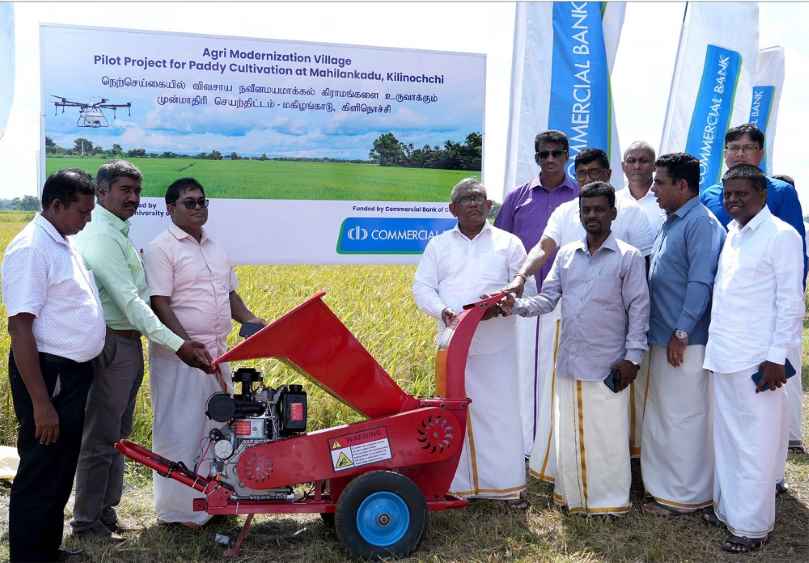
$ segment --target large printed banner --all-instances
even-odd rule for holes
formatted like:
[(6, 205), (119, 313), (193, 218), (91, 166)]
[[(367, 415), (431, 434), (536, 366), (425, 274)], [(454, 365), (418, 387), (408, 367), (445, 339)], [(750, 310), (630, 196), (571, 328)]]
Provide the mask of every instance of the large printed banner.
[(621, 156), (610, 91), (610, 75), (624, 19), (625, 4), (616, 2), (519, 2), (516, 11), (516, 18), (509, 141), (505, 185), (507, 190), (535, 176), (538, 168), (534, 158), (534, 136), (548, 128), (566, 132), (570, 143), (569, 175), (573, 178), (573, 157), (585, 148), (601, 148), (610, 156), (613, 172), (612, 183), (617, 187), (624, 186), (620, 165)]
[(752, 97), (749, 122), (754, 124), (765, 133), (765, 155), (759, 166), (767, 175), (772, 175), (772, 158), (776, 131), (777, 111), (783, 86), (785, 71), (785, 62), (784, 49), (780, 47), (771, 47), (760, 51), (758, 57), (755, 78), (753, 82)]
[(455, 225), (447, 206), (451, 187), (463, 177), (480, 176), (484, 111), (485, 63), (484, 55), (49, 25), (41, 26), (42, 101), (47, 172), (75, 165), (94, 174), (100, 164), (112, 158), (127, 158), (144, 172), (144, 196), (130, 233), (140, 248), (170, 224), (163, 198), (167, 186), (177, 178), (191, 176), (200, 181), (211, 199), (208, 230), (223, 243), (236, 263), (384, 263), (415, 262), (430, 237)]
[(688, 2), (686, 9), (659, 154), (685, 151), (700, 159), (700, 191), (720, 181), (723, 166), (724, 135), (728, 128), (748, 121), (751, 106), (752, 82), (758, 51), (758, 8), (756, 3)]

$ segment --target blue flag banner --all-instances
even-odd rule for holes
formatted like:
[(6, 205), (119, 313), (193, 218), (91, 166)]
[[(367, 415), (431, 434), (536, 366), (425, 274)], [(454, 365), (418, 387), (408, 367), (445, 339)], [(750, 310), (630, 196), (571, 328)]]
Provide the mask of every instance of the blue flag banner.
[(719, 182), (724, 166), (724, 137), (728, 128), (746, 123), (750, 112), (752, 88), (758, 50), (758, 4), (754, 2), (688, 2), (686, 6), (660, 145), (659, 153), (687, 152), (700, 159), (700, 192)]
[(783, 48), (777, 46), (763, 49), (759, 51), (752, 91), (752, 99), (750, 109), (749, 122), (756, 124), (765, 135), (765, 154), (759, 166), (766, 174), (770, 175), (774, 173), (773, 166), (773, 154), (776, 131), (778, 108), (785, 75), (785, 54)]
[(723, 161), (724, 133), (729, 128), (741, 66), (741, 56), (737, 52), (714, 45), (707, 45), (701, 80), (687, 138), (686, 151), (700, 159), (700, 191), (718, 182), (721, 176)]
[[(612, 163), (621, 161), (620, 147), (611, 98), (609, 78), (619, 43), (626, 7), (624, 2), (519, 2), (516, 9), (510, 119), (505, 182), (505, 192), (537, 175), (537, 165), (534, 158), (534, 138), (537, 133), (550, 129), (562, 130), (568, 136), (570, 145), (568, 173), (572, 176), (573, 158), (586, 147), (595, 147), (606, 151)], [(617, 189), (624, 186), (624, 177), (620, 167), (614, 165), (611, 182)]]
[[(775, 91), (775, 86), (759, 85), (753, 87), (751, 112), (749, 122), (757, 126), (766, 135), (771, 113)], [(760, 168), (765, 171), (767, 170), (767, 160), (766, 153), (760, 164)]]
[(8, 2), (0, 2), (0, 140), (3, 136), (12, 105), (14, 90), (14, 63), (15, 59), (14, 38), (14, 17), (13, 5)]
[(568, 166), (568, 174), (574, 179), (573, 157), (586, 148), (600, 148), (610, 155), (610, 125), (612, 118), (609, 90), (609, 74), (602, 25), (602, 2), (559, 2), (553, 4), (553, 57), (551, 73), (551, 94), (548, 124), (549, 128), (563, 131), (569, 137), (571, 161)]

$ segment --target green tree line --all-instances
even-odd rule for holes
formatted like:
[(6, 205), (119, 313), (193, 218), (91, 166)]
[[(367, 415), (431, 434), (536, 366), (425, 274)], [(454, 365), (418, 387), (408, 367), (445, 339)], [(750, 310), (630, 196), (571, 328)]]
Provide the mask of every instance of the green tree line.
[(463, 144), (447, 140), (442, 147), (425, 145), (417, 149), (412, 143), (406, 144), (399, 141), (392, 132), (388, 132), (381, 135), (374, 140), (372, 148), (369, 152), (369, 159), (383, 166), (393, 166), (427, 168), (435, 168), (455, 170), (481, 170), (482, 154), (482, 135), (477, 132), (468, 134)]

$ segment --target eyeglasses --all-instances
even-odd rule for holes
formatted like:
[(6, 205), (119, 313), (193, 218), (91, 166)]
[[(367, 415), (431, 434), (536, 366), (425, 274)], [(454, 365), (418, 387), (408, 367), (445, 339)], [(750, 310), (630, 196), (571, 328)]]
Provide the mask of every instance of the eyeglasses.
[(567, 151), (557, 149), (555, 150), (546, 150), (538, 151), (537, 154), (540, 160), (545, 160), (551, 156), (557, 159), (561, 158)]
[(209, 199), (204, 197), (196, 199), (190, 198), (181, 200), (182, 205), (189, 210), (195, 209), (196, 207), (205, 208), (209, 207)]
[(596, 181), (604, 179), (608, 172), (608, 170), (603, 168), (593, 168), (589, 169), (582, 169), (576, 171), (576, 178), (580, 184), (589, 178), (592, 181)]
[(471, 194), (469, 195), (463, 196), (457, 199), (455, 203), (463, 205), (472, 204), (479, 204), (484, 203), (487, 199), (486, 195), (480, 194)]
[(730, 153), (737, 153), (741, 152), (747, 154), (755, 152), (762, 149), (758, 144), (730, 144), (725, 146), (725, 150)]
[(623, 162), (628, 165), (639, 164), (643, 165), (646, 164), (651, 164), (652, 160), (647, 158), (643, 158), (627, 157)]

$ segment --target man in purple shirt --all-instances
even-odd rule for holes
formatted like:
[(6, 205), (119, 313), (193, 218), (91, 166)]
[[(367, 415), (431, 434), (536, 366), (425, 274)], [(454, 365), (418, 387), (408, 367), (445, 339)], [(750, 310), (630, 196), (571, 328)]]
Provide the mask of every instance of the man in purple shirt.
[[(561, 131), (549, 130), (538, 134), (535, 138), (535, 159), (540, 168), (538, 175), (507, 194), (495, 220), (495, 226), (514, 234), (521, 240), (527, 252), (533, 248), (540, 239), (552, 212), (560, 205), (577, 197), (580, 188), (566, 173), (569, 154), (568, 137)], [(523, 440), (526, 457), (530, 456), (535, 438), (544, 442), (550, 436), (544, 428), (537, 429), (537, 408), (550, 409), (550, 387), (541, 385), (539, 374), (549, 370), (542, 368), (552, 365), (553, 342), (558, 326), (551, 314), (538, 317), (518, 320), (518, 354), (519, 386), (521, 401), (521, 416), (523, 423)], [(553, 262), (553, 255), (536, 275), (536, 284), (539, 289)], [(545, 472), (550, 480), (553, 474), (553, 466)]]
[[(538, 134), (535, 139), (535, 159), (540, 168), (539, 174), (526, 183), (516, 187), (506, 196), (493, 225), (516, 235), (523, 243), (527, 252), (534, 247), (541, 237), (549, 217), (556, 207), (578, 196), (579, 187), (566, 173), (569, 149), (568, 139), (562, 131), (550, 130)], [(537, 287), (550, 270), (553, 260), (549, 259), (537, 275)]]

